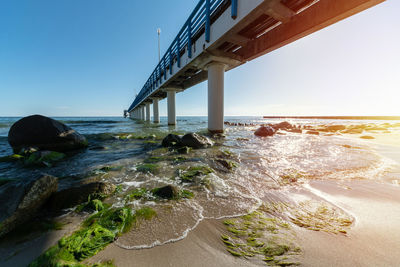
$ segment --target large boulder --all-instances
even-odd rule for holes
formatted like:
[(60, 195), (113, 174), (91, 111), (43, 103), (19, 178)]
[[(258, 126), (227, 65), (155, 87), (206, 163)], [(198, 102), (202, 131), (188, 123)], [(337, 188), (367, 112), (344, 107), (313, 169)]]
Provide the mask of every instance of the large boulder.
[(8, 136), (8, 141), (15, 153), (18, 153), (19, 151), (28, 147), (35, 147), (41, 150), (48, 150), (62, 152), (82, 148), (87, 146), (87, 141), (85, 137), (62, 123), (47, 117), (39, 115), (33, 115), (21, 119), (11, 126)]
[(256, 136), (264, 137), (269, 136), (273, 136), (275, 134), (275, 130), (272, 127), (268, 126), (261, 126), (261, 127), (257, 129), (254, 133)]
[(47, 205), (50, 210), (56, 211), (64, 209), (71, 208), (77, 205), (89, 201), (89, 195), (93, 199), (102, 199), (107, 197), (114, 193), (117, 187), (113, 184), (105, 182), (95, 182), (93, 183), (85, 184), (80, 186), (69, 188), (58, 192), (52, 195), (49, 200)]
[(25, 183), (18, 181), (8, 183), (0, 187), (0, 237), (13, 230), (17, 226), (22, 224), (28, 221), (35, 216), (37, 212), (51, 195), (53, 193), (57, 191), (58, 184), (58, 180), (56, 177), (45, 175), (29, 183)]
[(184, 146), (191, 147), (196, 149), (200, 148), (204, 148), (209, 147), (214, 145), (213, 141), (206, 137), (195, 133), (189, 133), (185, 135), (184, 135), (181, 140), (182, 146)]
[(181, 144), (181, 137), (177, 135), (173, 134), (168, 134), (162, 141), (162, 145), (163, 147), (180, 146)]

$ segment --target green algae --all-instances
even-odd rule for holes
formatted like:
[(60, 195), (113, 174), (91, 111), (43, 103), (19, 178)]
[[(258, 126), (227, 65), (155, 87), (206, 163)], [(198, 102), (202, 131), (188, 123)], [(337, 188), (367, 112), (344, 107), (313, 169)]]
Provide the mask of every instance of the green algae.
[(147, 189), (143, 188), (137, 188), (127, 192), (129, 193), (125, 196), (125, 200), (126, 199), (130, 201), (135, 199), (138, 200), (147, 197), (149, 195), (149, 191)]
[(190, 182), (188, 183), (194, 182), (194, 178), (197, 177), (201, 176), (205, 176), (209, 174), (214, 172), (210, 167), (206, 166), (193, 166), (195, 167), (190, 167), (187, 169), (178, 169), (178, 175), (180, 178), (182, 182)]
[(156, 164), (148, 163), (144, 163), (146, 164), (142, 164), (138, 166), (137, 167), (137, 171), (144, 173), (158, 174), (160, 170), (159, 166)]
[[(125, 196), (125, 200), (129, 201), (142, 199), (143, 200), (163, 200), (163, 198), (161, 198), (156, 195), (157, 191), (161, 189), (162, 188), (154, 188), (150, 190), (148, 190), (145, 188), (137, 188), (127, 192), (129, 193)], [(177, 191), (177, 195), (169, 199), (171, 200), (190, 199), (194, 197), (194, 193), (188, 190), (184, 189)]]
[(24, 156), (18, 154), (14, 154), (12, 155), (1, 157), (0, 158), (0, 162), (14, 162), (18, 161), (25, 158), (24, 157)]
[(150, 157), (144, 160), (144, 163), (148, 163), (146, 164), (152, 163), (156, 163), (164, 161), (169, 160), (169, 157), (165, 156), (154, 156)]
[(135, 212), (135, 216), (136, 222), (139, 219), (143, 219), (148, 220), (152, 219), (155, 215), (156, 217), (156, 213), (152, 208), (148, 207), (143, 207)]
[[(148, 220), (155, 216), (155, 211), (148, 207), (137, 210), (133, 214), (130, 208), (124, 207), (122, 208), (112, 209), (110, 208), (104, 209), (86, 219), (79, 230), (69, 236), (61, 238), (56, 245), (49, 249), (30, 264), (29, 267), (50, 266), (87, 266), (79, 263), (82, 261), (96, 254), (114, 241), (116, 237), (123, 233), (128, 231), (133, 225), (138, 225), (142, 219)], [(112, 262), (100, 263), (90, 266), (114, 266)]]
[(268, 265), (275, 266), (285, 266), (298, 265), (296, 258), (301, 252), (298, 247), (292, 241), (294, 235), (284, 222), (278, 218), (268, 217), (266, 213), (261, 210), (256, 211), (240, 217), (223, 221), (223, 224), (226, 226), (227, 234), (221, 235), (221, 239), (227, 250), (230, 254), (236, 257), (245, 257), (243, 258), (255, 257), (263, 261)]
[(48, 151), (48, 153), (43, 153), (43, 156), (39, 153), (33, 153), (28, 156), (24, 157), (23, 161), (24, 165), (29, 166), (43, 166), (52, 167), (54, 163), (58, 162), (65, 158), (67, 156), (63, 153), (52, 151)]
[(180, 199), (183, 198), (190, 199), (194, 198), (194, 193), (188, 190), (183, 189), (185, 190), (180, 190), (178, 194), (178, 198)]

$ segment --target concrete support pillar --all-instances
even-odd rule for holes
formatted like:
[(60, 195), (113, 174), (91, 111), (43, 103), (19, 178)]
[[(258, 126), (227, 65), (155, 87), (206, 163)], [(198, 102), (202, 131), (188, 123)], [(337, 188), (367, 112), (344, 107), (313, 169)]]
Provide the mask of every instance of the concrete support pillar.
[(168, 89), (167, 92), (167, 97), (168, 115), (168, 125), (176, 125), (176, 100), (175, 102), (176, 91), (172, 89)]
[(222, 133), (224, 130), (224, 76), (226, 65), (222, 63), (217, 62), (213, 62), (208, 65), (208, 125), (208, 130), (213, 133)]
[(145, 118), (145, 106), (142, 106), (141, 109), (141, 120), (143, 120), (144, 122)]
[(153, 121), (154, 123), (158, 123), (160, 122), (159, 109), (159, 99), (157, 98), (153, 98)]
[(146, 111), (146, 121), (149, 122), (150, 122), (151, 117), (150, 112), (150, 103), (146, 103), (145, 105)]

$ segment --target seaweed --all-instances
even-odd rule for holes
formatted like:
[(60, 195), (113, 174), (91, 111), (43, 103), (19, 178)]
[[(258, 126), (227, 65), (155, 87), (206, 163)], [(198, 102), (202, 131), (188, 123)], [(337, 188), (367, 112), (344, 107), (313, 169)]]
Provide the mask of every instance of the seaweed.
[(137, 167), (137, 171), (144, 173), (158, 174), (160, 170), (159, 171), (159, 166), (155, 164), (149, 163), (145, 163), (147, 164), (142, 164), (138, 166)]
[(191, 167), (188, 169), (178, 169), (178, 174), (182, 182), (189, 182), (189, 183), (193, 182), (195, 177), (201, 176), (205, 176), (209, 174), (214, 172), (210, 167), (206, 166), (193, 166), (195, 167)]
[[(137, 225), (141, 219), (150, 219), (156, 214), (155, 211), (148, 207), (143, 208), (138, 210), (133, 214), (130, 208), (125, 207), (116, 209), (104, 209), (86, 219), (82, 225), (82, 228), (71, 235), (60, 239), (57, 244), (49, 249), (30, 264), (29, 267), (50, 266), (86, 266), (78, 263), (96, 254), (114, 241), (116, 237), (123, 233), (128, 231), (134, 224)], [(106, 262), (93, 265), (91, 266), (114, 266), (112, 262)]]

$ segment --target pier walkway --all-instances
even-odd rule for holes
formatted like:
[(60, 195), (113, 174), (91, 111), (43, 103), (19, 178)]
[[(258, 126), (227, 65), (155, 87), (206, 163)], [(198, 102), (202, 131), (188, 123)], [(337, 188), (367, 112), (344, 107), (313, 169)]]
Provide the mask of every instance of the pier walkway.
[(380, 3), (385, 0), (200, 0), (172, 43), (151, 74), (127, 111), (131, 119), (151, 121), (150, 105), (153, 105), (153, 123), (159, 123), (159, 101), (167, 97), (168, 117), (168, 124), (176, 125), (176, 94), (208, 79), (208, 129), (212, 132), (223, 132), (224, 102), (224, 73), (254, 59), (346, 18)]

